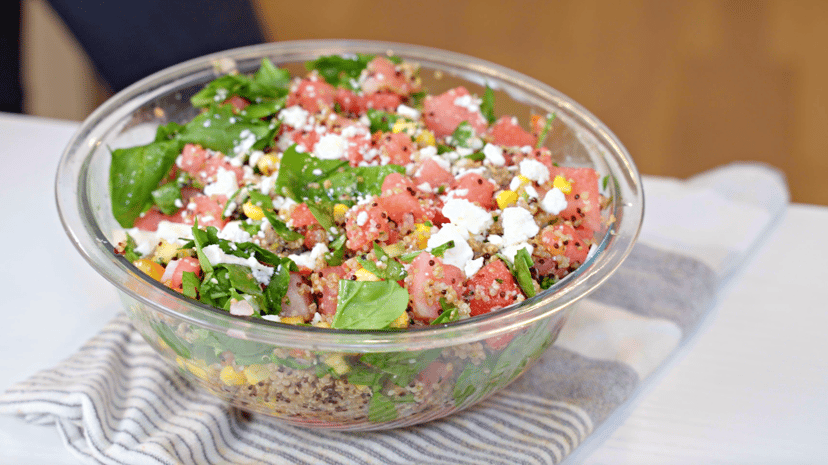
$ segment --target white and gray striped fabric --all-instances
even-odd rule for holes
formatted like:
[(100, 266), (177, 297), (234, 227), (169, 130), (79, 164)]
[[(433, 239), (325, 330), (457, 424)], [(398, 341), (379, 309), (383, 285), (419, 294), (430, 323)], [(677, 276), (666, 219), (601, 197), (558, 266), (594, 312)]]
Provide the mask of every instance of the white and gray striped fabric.
[(65, 361), (15, 385), (0, 396), (0, 413), (16, 415), (31, 423), (55, 426), (69, 450), (86, 462), (113, 464), (206, 464), (210, 463), (369, 464), (559, 464), (613, 415), (620, 415), (619, 409), (691, 336), (714, 303), (717, 292), (783, 214), (788, 198), (784, 180), (776, 171), (758, 164), (729, 165), (686, 181), (646, 177), (647, 214), (641, 240), (621, 269), (583, 304), (566, 325), (559, 339), (533, 368), (502, 392), (466, 411), (418, 426), (381, 432), (350, 433), (292, 427), (266, 417), (237, 410), (191, 386), (153, 352), (122, 314), (106, 325), (101, 332)]

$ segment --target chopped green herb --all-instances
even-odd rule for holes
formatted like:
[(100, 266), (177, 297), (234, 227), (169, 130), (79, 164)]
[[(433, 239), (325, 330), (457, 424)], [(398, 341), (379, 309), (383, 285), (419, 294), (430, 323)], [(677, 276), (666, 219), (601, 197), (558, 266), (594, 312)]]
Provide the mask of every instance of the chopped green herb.
[(180, 188), (175, 181), (165, 184), (154, 190), (153, 190), (151, 194), (155, 203), (164, 214), (171, 215), (179, 210), (182, 197)]
[(438, 257), (442, 258), (447, 249), (455, 248), (455, 244), (453, 240), (447, 242), (436, 247), (431, 250), (431, 254)]
[(538, 137), (538, 142), (537, 140), (536, 148), (541, 148), (545, 142), (545, 141), (552, 126), (552, 123), (556, 116), (555, 113), (547, 115), (546, 121), (542, 130)]
[(496, 120), (494, 109), (495, 103), (495, 99), (493, 90), (487, 84), (482, 99), (480, 107), (481, 112), (488, 122), (490, 124), (494, 123)]
[(534, 264), (532, 259), (526, 248), (522, 248), (516, 253), (514, 261), (514, 275), (519, 285), (527, 297), (533, 297), (535, 294), (534, 282), (530, 271)]

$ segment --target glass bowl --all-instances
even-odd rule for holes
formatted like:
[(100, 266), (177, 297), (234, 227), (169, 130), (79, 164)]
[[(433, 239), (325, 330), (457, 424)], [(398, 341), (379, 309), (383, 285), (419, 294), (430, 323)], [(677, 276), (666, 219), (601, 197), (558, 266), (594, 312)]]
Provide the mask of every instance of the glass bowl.
[[(68, 236), (87, 261), (117, 288), (132, 323), (154, 349), (192, 382), (239, 408), (275, 417), (296, 425), (345, 430), (385, 429), (422, 423), (467, 408), (501, 389), (525, 371), (555, 340), (575, 304), (607, 279), (628, 255), (638, 235), (643, 213), (643, 197), (639, 175), (626, 149), (604, 125), (577, 103), (541, 82), (495, 64), (456, 53), (412, 45), (363, 41), (296, 41), (244, 47), (191, 60), (149, 76), (112, 97), (84, 122), (65, 149), (56, 177), (56, 195), (60, 216)], [(108, 182), (111, 149), (149, 143), (159, 124), (187, 121), (197, 114), (188, 99), (209, 81), (234, 69), (244, 73), (257, 69), (263, 56), (296, 75), (305, 72), (302, 63), (326, 54), (392, 54), (420, 65), (424, 86), (434, 95), (461, 84), (480, 96), (487, 85), (495, 90), (497, 114), (514, 114), (526, 128), (531, 114), (556, 113), (553, 129), (545, 144), (562, 165), (592, 167), (608, 180), (603, 187), (610, 204), (602, 213), (607, 221), (597, 240), (598, 248), (580, 268), (545, 291), (510, 308), (450, 324), (393, 331), (351, 331), (292, 325), (236, 316), (186, 298), (138, 271), (129, 261), (114, 253), (113, 232), (119, 228), (111, 213)]]

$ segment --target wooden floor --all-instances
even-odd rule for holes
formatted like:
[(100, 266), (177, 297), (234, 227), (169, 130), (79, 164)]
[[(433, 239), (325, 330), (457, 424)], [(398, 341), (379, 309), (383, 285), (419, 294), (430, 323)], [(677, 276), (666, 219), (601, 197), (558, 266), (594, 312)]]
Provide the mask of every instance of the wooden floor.
[[(736, 160), (757, 160), (777, 167), (787, 174), (793, 201), (828, 205), (828, 55), (828, 2), (815, 0), (697, 1), (640, 0), (631, 2), (566, 0), (557, 1), (425, 0), (410, 2), (354, 0), (292, 2), (257, 0), (261, 17), (273, 41), (315, 38), (356, 38), (406, 42), (442, 48), (477, 56), (515, 69), (540, 80), (576, 99), (605, 122), (629, 149), (642, 173), (683, 177)], [(48, 107), (36, 110), (48, 115)], [(42, 85), (31, 92), (44, 92)]]

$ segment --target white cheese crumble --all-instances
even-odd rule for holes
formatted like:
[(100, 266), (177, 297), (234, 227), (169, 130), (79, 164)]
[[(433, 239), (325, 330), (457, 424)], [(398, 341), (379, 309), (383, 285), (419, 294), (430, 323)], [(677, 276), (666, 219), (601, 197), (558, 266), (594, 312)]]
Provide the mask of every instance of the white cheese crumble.
[(316, 269), (317, 261), (330, 251), (324, 243), (317, 243), (312, 250), (296, 255), (295, 253), (287, 256), (296, 263), (297, 266), (304, 267), (311, 269)]
[(504, 209), (501, 215), (503, 227), (503, 242), (506, 247), (523, 243), (532, 238), (538, 233), (540, 229), (535, 222), (531, 213), (527, 210), (521, 207), (509, 207)]
[(217, 234), (219, 238), (239, 243), (244, 242), (249, 242), (252, 238), (250, 234), (241, 228), (242, 221), (229, 221), (220, 232)]
[(470, 277), (477, 273), (482, 267), (484, 262), (484, 257), (480, 257), (473, 260), (468, 261), (465, 265), (463, 269), (466, 277)]
[(564, 193), (556, 187), (547, 192), (540, 203), (541, 208), (546, 212), (555, 215), (559, 214), (562, 211), (567, 208), (567, 202)]
[(487, 143), (483, 148), (483, 152), (486, 161), (493, 165), (498, 166), (503, 166), (506, 161), (503, 155), (503, 149), (500, 147), (490, 143)]
[(231, 170), (227, 170), (219, 166), (216, 173), (216, 180), (204, 187), (204, 194), (208, 196), (215, 195), (223, 195), (229, 198), (231, 196), (238, 190), (238, 180), (235, 172)]
[(322, 159), (333, 160), (343, 158), (346, 149), (345, 140), (340, 135), (328, 133), (321, 137), (314, 147), (313, 153), (317, 158)]
[(426, 250), (431, 251), (435, 248), (454, 240), (454, 247), (447, 249), (443, 255), (443, 262), (457, 267), (462, 270), (465, 268), (466, 263), (472, 259), (474, 254), (468, 243), (468, 233), (463, 229), (453, 224), (449, 223), (442, 226), (437, 233), (431, 235), (428, 240)]
[(521, 160), (519, 164), (521, 174), (527, 178), (540, 184), (547, 182), (550, 178), (550, 174), (548, 168), (542, 162), (531, 159)]
[(413, 108), (403, 104), (401, 104), (397, 107), (396, 111), (399, 115), (414, 120), (419, 120), (420, 116), (420, 112)]
[(285, 124), (295, 128), (299, 128), (306, 125), (309, 114), (308, 112), (299, 106), (295, 105), (284, 109), (279, 113), (279, 119)]
[[(250, 151), (250, 150), (256, 141), (256, 136), (248, 129), (244, 129), (239, 133), (240, 140), (234, 145), (233, 150), (236, 155), (244, 154)], [(238, 166), (242, 166), (240, 162)]]
[(471, 112), (477, 112), (480, 110), (480, 106), (481, 100), (476, 98), (469, 94), (455, 98), (453, 102), (454, 105), (464, 108)]
[(366, 223), (368, 219), (368, 215), (366, 211), (363, 210), (358, 213), (356, 220), (356, 222), (358, 226), (362, 226)]
[(491, 215), (483, 208), (465, 199), (457, 198), (451, 198), (445, 202), (442, 210), (442, 214), (449, 219), (451, 223), (463, 229), (472, 235), (479, 235), (485, 233), (493, 223)]

